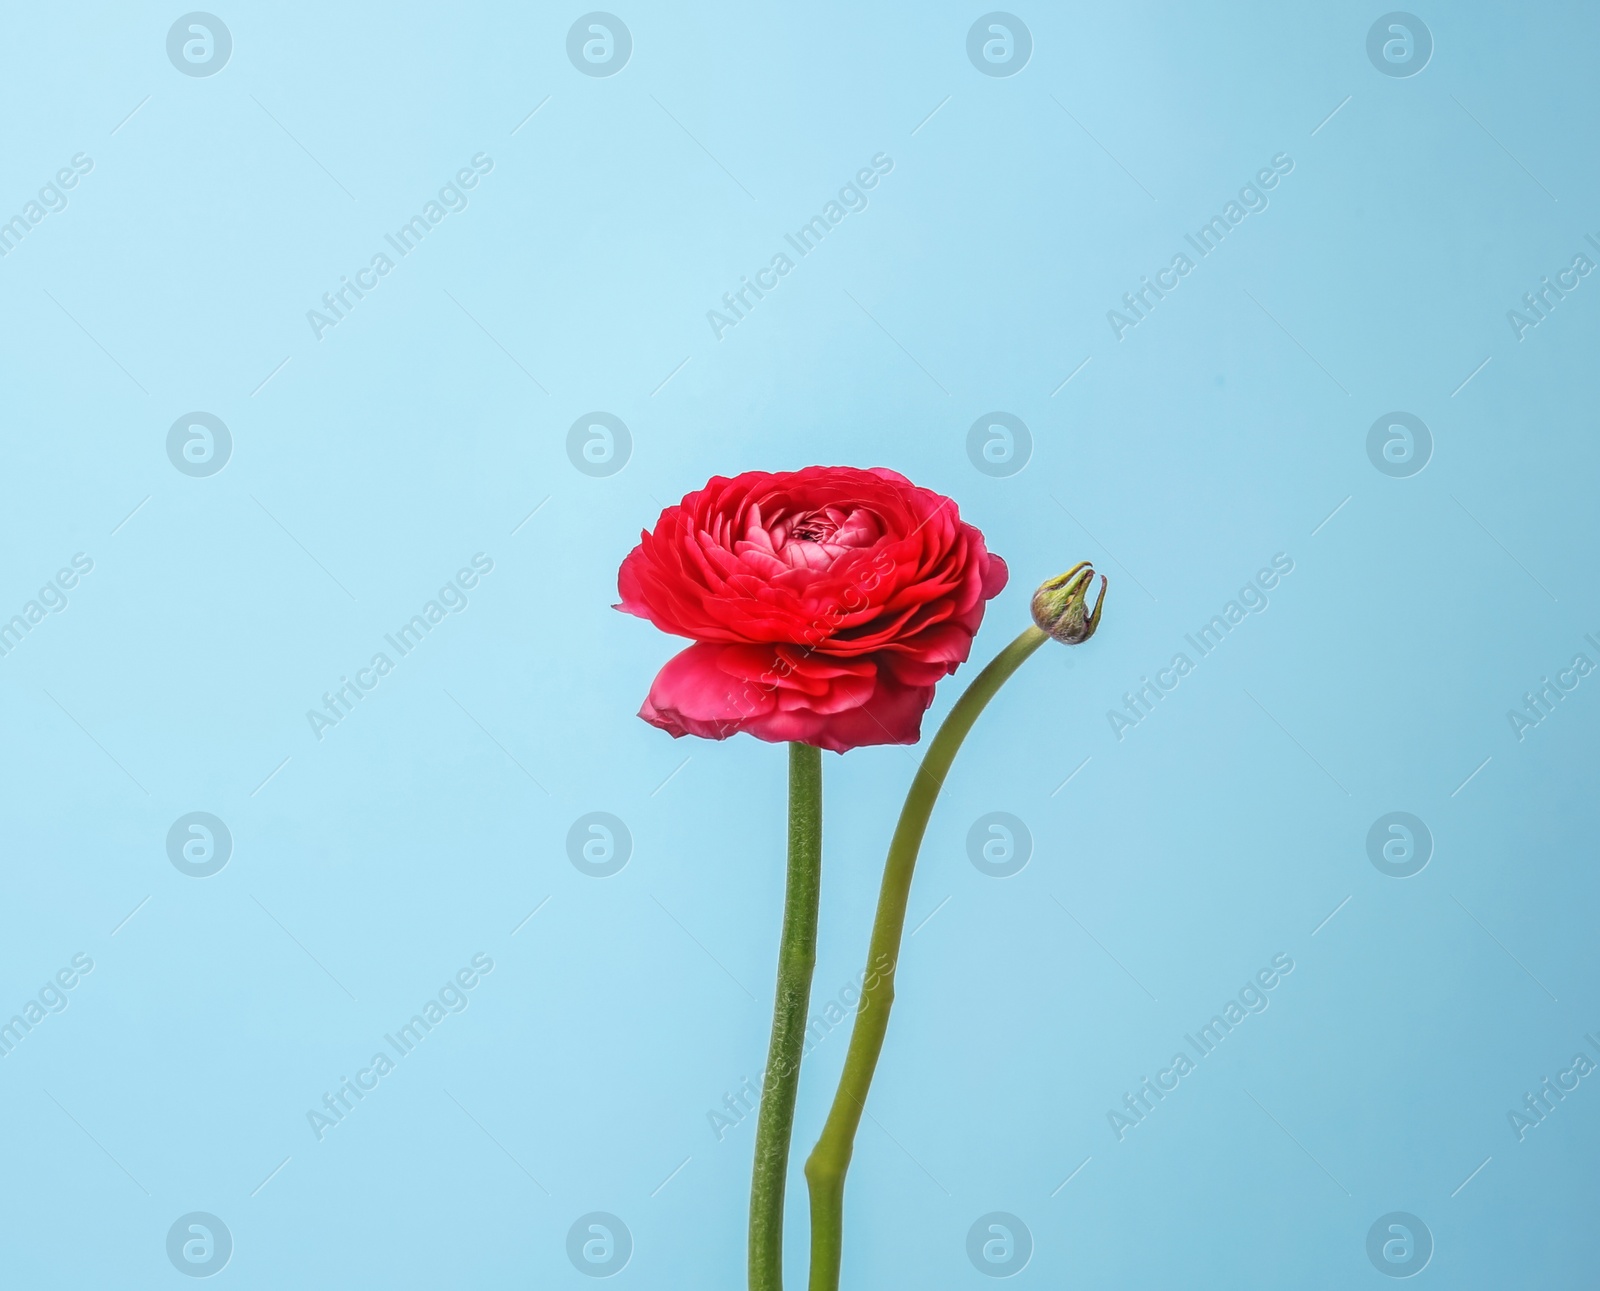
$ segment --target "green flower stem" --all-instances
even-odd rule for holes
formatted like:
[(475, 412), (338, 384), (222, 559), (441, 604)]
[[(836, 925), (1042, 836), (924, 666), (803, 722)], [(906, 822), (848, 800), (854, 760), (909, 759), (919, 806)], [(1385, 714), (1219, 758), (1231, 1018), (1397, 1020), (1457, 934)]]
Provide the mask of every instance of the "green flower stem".
[(822, 750), (796, 741), (789, 744), (789, 809), (787, 877), (772, 1030), (758, 1113), (749, 1223), (748, 1273), (750, 1291), (782, 1291), (782, 1229), (788, 1160), (816, 949), (820, 887), (822, 827)]
[(868, 965), (889, 964), (887, 971), (869, 975), (863, 987), (840, 1082), (823, 1130), (805, 1168), (810, 1193), (811, 1227), (810, 1291), (837, 1291), (840, 1273), (844, 1182), (869, 1088), (885, 1038), (895, 991), (895, 974), (915, 864), (933, 807), (957, 752), (982, 710), (1024, 661), (1051, 637), (1036, 627), (1028, 627), (979, 673), (956, 703), (931, 742), (908, 793), (889, 848), (867, 959)]

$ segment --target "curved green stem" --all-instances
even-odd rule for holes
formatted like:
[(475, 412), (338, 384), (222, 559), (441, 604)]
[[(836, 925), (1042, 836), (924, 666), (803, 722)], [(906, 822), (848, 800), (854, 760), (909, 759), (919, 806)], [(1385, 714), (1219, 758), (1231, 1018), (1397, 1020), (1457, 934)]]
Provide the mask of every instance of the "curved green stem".
[(821, 1135), (805, 1167), (810, 1193), (812, 1230), (810, 1291), (838, 1291), (841, 1253), (844, 1182), (868, 1092), (885, 1037), (894, 995), (895, 973), (915, 863), (934, 804), (958, 750), (982, 710), (1014, 672), (1050, 636), (1032, 626), (1011, 642), (973, 681), (958, 700), (930, 744), (909, 791), (890, 845), (869, 947), (869, 973), (863, 987), (839, 1086)]
[(786, 1178), (799, 1074), (815, 958), (820, 894), (822, 783), (821, 749), (793, 742), (789, 746), (788, 866), (772, 1030), (758, 1113), (749, 1223), (748, 1275), (750, 1291), (782, 1291), (782, 1231)]

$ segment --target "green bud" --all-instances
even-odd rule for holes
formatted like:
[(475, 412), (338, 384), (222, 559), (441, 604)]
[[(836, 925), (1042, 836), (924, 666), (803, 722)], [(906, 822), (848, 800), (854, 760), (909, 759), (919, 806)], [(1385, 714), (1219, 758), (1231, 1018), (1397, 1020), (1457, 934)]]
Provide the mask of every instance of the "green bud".
[(1035, 624), (1057, 641), (1070, 645), (1078, 644), (1090, 638), (1098, 627), (1105, 598), (1107, 579), (1100, 576), (1100, 590), (1092, 612), (1087, 609), (1087, 591), (1093, 581), (1095, 572), (1089, 562), (1081, 562), (1069, 571), (1040, 585), (1032, 598), (1031, 609)]

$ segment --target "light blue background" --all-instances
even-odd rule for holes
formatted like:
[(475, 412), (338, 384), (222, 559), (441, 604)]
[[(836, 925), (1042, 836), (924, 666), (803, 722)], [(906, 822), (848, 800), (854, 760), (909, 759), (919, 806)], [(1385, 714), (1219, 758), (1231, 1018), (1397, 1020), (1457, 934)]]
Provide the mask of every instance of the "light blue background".
[[(943, 795), (917, 873), (894, 1020), (849, 1179), (844, 1286), (991, 1286), (964, 1253), (968, 1226), (990, 1210), (1018, 1215), (1036, 1247), (1016, 1286), (1382, 1287), (1365, 1235), (1390, 1210), (1421, 1216), (1437, 1244), (1421, 1285), (1575, 1286), (1595, 1268), (1600, 1076), (1585, 1081), (1519, 1143), (1506, 1114), (1596, 1034), (1596, 675), (1519, 742), (1505, 714), (1600, 632), (1594, 576), (1596, 278), (1518, 341), (1505, 315), (1600, 232), (1592, 133), (1599, 17), (1586, 5), (1423, 9), (1436, 48), (1420, 75), (1383, 77), (1365, 54), (1378, 5), (1025, 7), (1035, 49), (1017, 76), (980, 76), (964, 47), (980, 5), (629, 5), (632, 60), (614, 77), (580, 76), (564, 45), (580, 7), (228, 4), (233, 55), (216, 76), (181, 76), (164, 49), (177, 6), (12, 5), (0, 60), (0, 220), (83, 151), (94, 170), (2, 260), (0, 617), (10, 617), (78, 551), (95, 569), (0, 664), (5, 862), (0, 1019), (82, 951), (96, 967), (0, 1064), (6, 1131), (0, 1282), (30, 1288), (189, 1286), (165, 1257), (166, 1230), (185, 1211), (221, 1216), (236, 1247), (216, 1286), (579, 1287), (566, 1230), (585, 1211), (620, 1215), (636, 1246), (618, 1287), (741, 1287), (753, 1119), (715, 1138), (707, 1115), (764, 1061), (782, 888), (784, 750), (747, 740), (675, 743), (633, 715), (674, 641), (612, 611), (617, 563), (661, 508), (718, 472), (883, 463), (955, 498), (1013, 570), (975, 648), (985, 659), (1025, 623), (1031, 587), (1084, 557), (1112, 579), (1103, 630), (1088, 646), (1043, 651), (983, 717)], [(895, 747), (829, 758), (817, 1005), (859, 974), (885, 845), (915, 754)], [(1242, 1028), (1119, 1143), (1106, 1115), (1278, 951), (1297, 966)], [(319, 742), (304, 716), (478, 551), (495, 565), (457, 612)], [(453, 1015), (320, 1142), (306, 1115), (477, 952), (496, 964)], [(1295, 572), (1139, 726), (1116, 739), (1107, 715), (1279, 551)], [(479, 152), (493, 171), (338, 327), (316, 339), (305, 315)], [(894, 170), (739, 326), (716, 339), (705, 315), (881, 151)], [(1120, 342), (1105, 315), (1280, 152), (1293, 172)], [(789, 1277), (803, 1283), (806, 1212), (801, 1174), (845, 1051), (837, 1028), (805, 1065), (791, 1185)], [(1399, 881), (1368, 862), (1367, 828), (1393, 809), (1420, 815), (1436, 840), (1428, 867)], [(1366, 456), (1367, 427), (1398, 408), (1432, 428), (1433, 460), (1410, 479), (1380, 475)], [(1035, 440), (1026, 470), (992, 479), (967, 459), (967, 427), (991, 409), (1021, 416)], [(1020, 875), (994, 880), (967, 861), (967, 828), (990, 810), (1025, 820), (1035, 851)], [(226, 820), (235, 850), (220, 874), (194, 880), (167, 861), (167, 828), (191, 810)], [(592, 479), (568, 461), (567, 427), (595, 408), (627, 422), (634, 452), (620, 474)], [(603, 881), (568, 863), (566, 830), (590, 810), (627, 821), (633, 857)], [(167, 460), (167, 427), (199, 408), (232, 430), (226, 469), (192, 479)]]

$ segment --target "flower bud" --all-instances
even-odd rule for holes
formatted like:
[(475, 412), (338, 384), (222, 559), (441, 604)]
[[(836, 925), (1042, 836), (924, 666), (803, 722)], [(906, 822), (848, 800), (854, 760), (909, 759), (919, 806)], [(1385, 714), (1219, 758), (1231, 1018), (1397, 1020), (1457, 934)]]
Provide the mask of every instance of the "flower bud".
[(1035, 624), (1057, 641), (1070, 645), (1081, 643), (1094, 635), (1100, 621), (1107, 581), (1103, 574), (1100, 579), (1100, 590), (1092, 613), (1088, 611), (1086, 601), (1088, 589), (1094, 578), (1094, 571), (1089, 562), (1081, 562), (1069, 571), (1040, 585), (1032, 598), (1031, 609)]

